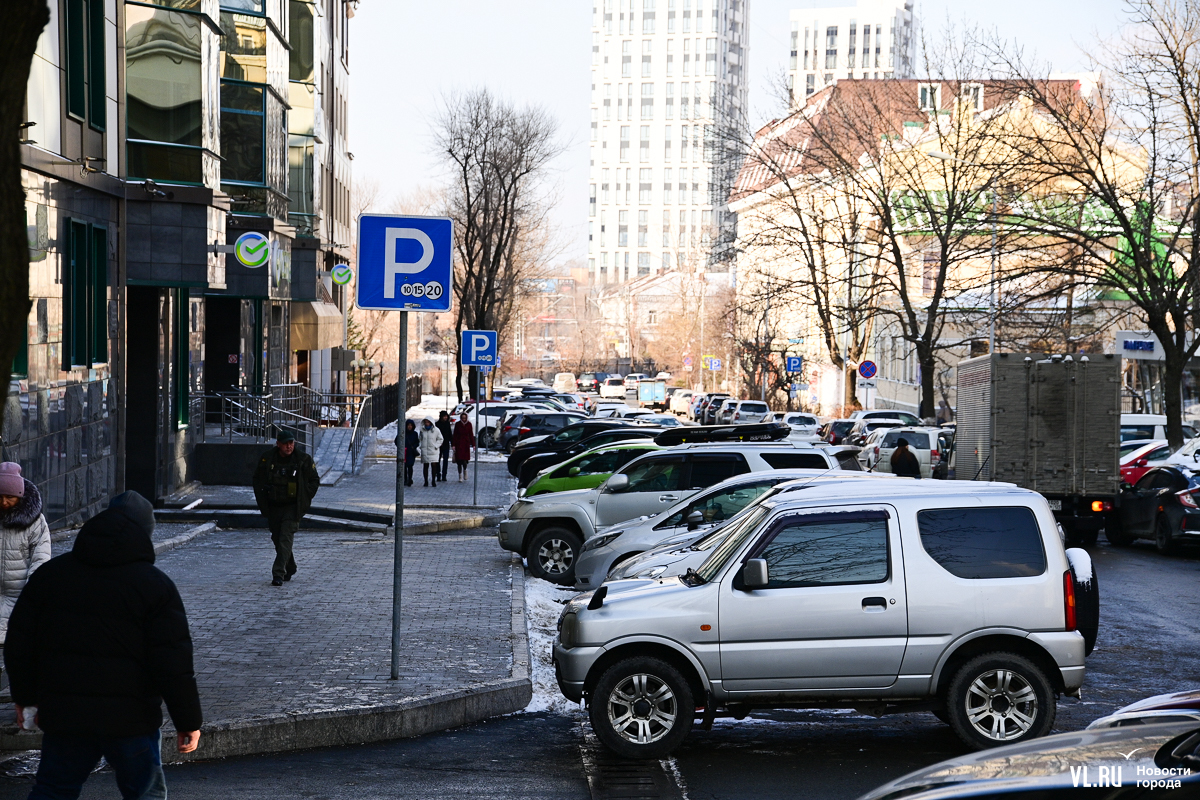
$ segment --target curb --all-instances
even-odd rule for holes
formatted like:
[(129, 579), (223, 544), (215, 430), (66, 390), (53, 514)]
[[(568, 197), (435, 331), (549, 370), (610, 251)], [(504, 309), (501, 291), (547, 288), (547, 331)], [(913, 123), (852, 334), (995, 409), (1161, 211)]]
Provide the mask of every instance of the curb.
[[(493, 515), (466, 517), (412, 525), (404, 524), (403, 531), (405, 535), (424, 535), (455, 531), (464, 529), (494, 527), (498, 526), (504, 515), (497, 514)], [(393, 527), (389, 526), (387, 530), (389, 534), (393, 532)]]
[(217, 529), (217, 524), (211, 521), (190, 529), (182, 534), (173, 538), (161, 541), (154, 545), (154, 550), (156, 557), (177, 548), (210, 531)]
[(418, 698), (395, 704), (339, 711), (282, 714), (202, 728), (202, 746), (193, 754), (182, 755), (175, 750), (174, 731), (164, 728), (162, 760), (167, 763), (282, 752), (322, 747), (352, 745), (414, 737), (520, 711), (532, 701), (532, 689), (524, 591), (524, 570), (521, 558), (514, 556), (510, 566), (512, 667), (509, 678), (489, 682), (455, 692)]

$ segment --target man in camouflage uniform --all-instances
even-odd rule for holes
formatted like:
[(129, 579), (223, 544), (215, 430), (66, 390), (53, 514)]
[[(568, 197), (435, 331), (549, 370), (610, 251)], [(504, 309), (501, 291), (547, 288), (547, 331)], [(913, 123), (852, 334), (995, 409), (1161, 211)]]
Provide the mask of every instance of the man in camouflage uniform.
[(309, 509), (319, 486), (319, 476), (312, 457), (306, 453), (295, 451), (295, 435), (282, 429), (277, 436), (276, 445), (261, 457), (253, 477), (253, 487), (258, 507), (267, 518), (276, 553), (272, 569), (272, 585), (280, 586), (294, 575), (297, 569), (292, 550), (295, 533), (303, 516)]

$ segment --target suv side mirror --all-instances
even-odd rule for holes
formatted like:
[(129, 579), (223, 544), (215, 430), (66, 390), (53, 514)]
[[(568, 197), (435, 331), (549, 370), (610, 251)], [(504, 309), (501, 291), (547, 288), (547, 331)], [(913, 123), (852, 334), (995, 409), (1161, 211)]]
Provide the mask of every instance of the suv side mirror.
[(627, 489), (629, 485), (629, 479), (627, 475), (623, 474), (615, 474), (609, 478), (606, 484), (606, 490), (612, 493), (618, 493)]
[(743, 587), (747, 590), (762, 589), (767, 587), (769, 583), (768, 567), (765, 559), (758, 558), (746, 560), (743, 569)]
[(685, 520), (687, 524), (687, 530), (692, 531), (697, 529), (704, 521), (703, 513), (698, 510), (693, 510), (686, 516)]

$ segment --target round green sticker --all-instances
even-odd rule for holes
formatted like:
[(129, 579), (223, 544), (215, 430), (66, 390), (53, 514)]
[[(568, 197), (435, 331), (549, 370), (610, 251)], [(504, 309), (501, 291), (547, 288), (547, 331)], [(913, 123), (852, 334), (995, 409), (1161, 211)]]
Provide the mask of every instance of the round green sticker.
[(340, 285), (344, 285), (350, 282), (353, 277), (353, 271), (348, 265), (338, 265), (331, 271), (331, 276), (334, 283)]

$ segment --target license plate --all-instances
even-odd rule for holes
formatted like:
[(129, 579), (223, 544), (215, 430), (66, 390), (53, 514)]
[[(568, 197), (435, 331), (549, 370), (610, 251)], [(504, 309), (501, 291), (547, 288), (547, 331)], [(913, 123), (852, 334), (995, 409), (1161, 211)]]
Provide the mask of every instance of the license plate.
[(1062, 511), (1062, 501), (1059, 499), (1048, 499), (1048, 503), (1051, 510), (1056, 511)]

